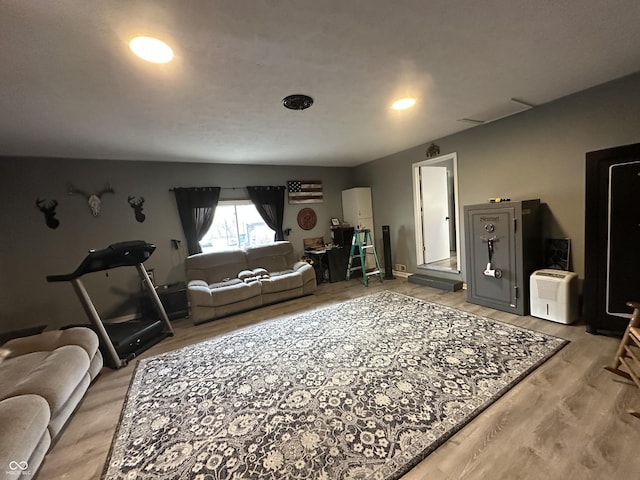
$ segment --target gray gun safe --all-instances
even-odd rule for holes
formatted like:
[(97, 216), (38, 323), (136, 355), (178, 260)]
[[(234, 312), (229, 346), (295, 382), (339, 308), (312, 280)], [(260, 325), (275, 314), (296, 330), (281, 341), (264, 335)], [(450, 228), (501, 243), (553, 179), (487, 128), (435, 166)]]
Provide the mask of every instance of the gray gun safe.
[(540, 199), (531, 200), (468, 205), (464, 207), (467, 278), (467, 298), (469, 302), (520, 315), (527, 315), (530, 309), (529, 288), (529, 278), (533, 271), (542, 267), (542, 247), (540, 209)]

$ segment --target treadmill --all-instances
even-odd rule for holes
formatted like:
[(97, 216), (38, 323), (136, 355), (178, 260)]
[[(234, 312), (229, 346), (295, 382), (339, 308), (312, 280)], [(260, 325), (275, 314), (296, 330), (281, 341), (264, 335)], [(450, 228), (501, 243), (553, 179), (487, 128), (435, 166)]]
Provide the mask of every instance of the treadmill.
[[(60, 275), (50, 275), (46, 277), (48, 282), (57, 282), (70, 281), (85, 311), (94, 330), (100, 338), (101, 351), (107, 365), (115, 369), (126, 366), (128, 362), (163, 339), (174, 334), (171, 323), (143, 264), (152, 254), (157, 246), (140, 240), (133, 240), (113, 244), (102, 250), (92, 250), (72, 273)], [(81, 280), (82, 275), (126, 266), (134, 266), (150, 299), (159, 317), (146, 318), (114, 323), (106, 323), (102, 321)]]

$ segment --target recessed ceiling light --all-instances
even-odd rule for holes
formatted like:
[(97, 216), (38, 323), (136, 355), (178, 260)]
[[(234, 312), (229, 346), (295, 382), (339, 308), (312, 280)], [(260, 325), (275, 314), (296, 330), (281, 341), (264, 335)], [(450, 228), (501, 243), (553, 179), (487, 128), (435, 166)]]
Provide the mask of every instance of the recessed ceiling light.
[(415, 105), (416, 101), (416, 99), (415, 98), (407, 97), (408, 98), (403, 98), (396, 101), (392, 104), (392, 108), (396, 110), (403, 110), (409, 108), (410, 108)]
[(166, 63), (172, 60), (174, 55), (172, 49), (165, 43), (155, 38), (150, 37), (140, 36), (132, 39), (129, 43), (130, 48), (134, 54), (147, 61), (155, 63)]

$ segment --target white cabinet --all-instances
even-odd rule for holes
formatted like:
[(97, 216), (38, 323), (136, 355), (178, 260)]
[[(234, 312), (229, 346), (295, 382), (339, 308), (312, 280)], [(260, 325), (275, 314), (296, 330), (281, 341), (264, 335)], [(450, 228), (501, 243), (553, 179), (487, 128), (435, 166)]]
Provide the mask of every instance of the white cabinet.
[[(372, 202), (370, 187), (357, 187), (342, 191), (342, 199), (343, 221), (349, 224), (356, 229), (370, 229), (371, 243), (375, 244)], [(372, 250), (367, 250), (366, 263), (367, 268), (373, 268), (375, 264)]]
[(357, 187), (342, 191), (342, 199), (343, 221), (350, 224), (355, 228), (365, 229), (366, 228), (370, 229), (372, 234), (374, 233), (373, 216), (371, 193), (371, 187)]

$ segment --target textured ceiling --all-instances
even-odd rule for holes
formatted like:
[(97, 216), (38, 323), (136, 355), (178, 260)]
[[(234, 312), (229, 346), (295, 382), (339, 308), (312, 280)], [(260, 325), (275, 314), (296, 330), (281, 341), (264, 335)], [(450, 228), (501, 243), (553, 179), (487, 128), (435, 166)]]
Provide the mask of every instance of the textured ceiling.
[[(523, 108), (508, 99), (512, 97), (537, 105), (640, 70), (640, 1), (636, 0), (357, 0), (184, 0), (1, 0), (0, 5), (0, 155), (17, 155), (140, 160), (295, 165), (354, 166), (474, 126), (459, 119), (489, 120)], [(167, 65), (148, 64), (129, 53), (127, 42), (135, 35), (157, 36), (171, 44), (177, 56)], [(314, 97), (314, 105), (306, 111), (288, 111), (281, 106), (283, 96), (300, 92)], [(390, 110), (391, 101), (410, 94), (419, 100), (412, 110), (398, 112)]]

